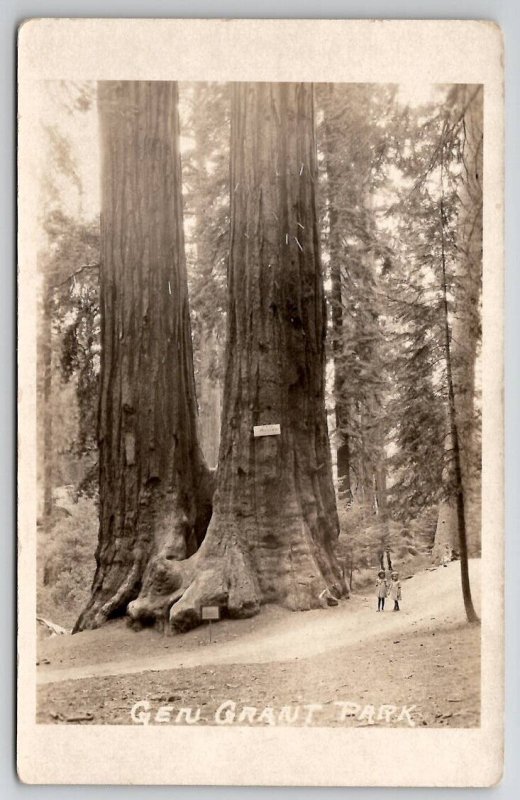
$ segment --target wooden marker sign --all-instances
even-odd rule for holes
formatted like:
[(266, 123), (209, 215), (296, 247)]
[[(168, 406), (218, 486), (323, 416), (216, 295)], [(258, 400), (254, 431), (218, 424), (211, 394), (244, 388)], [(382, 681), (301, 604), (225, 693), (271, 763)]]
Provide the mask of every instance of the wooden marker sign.
[(210, 621), (213, 620), (219, 620), (220, 616), (220, 606), (201, 606), (201, 616), (202, 620)]
[(203, 621), (208, 621), (209, 629), (209, 641), (211, 644), (212, 638), (211, 625), (212, 621), (219, 620), (220, 616), (220, 606), (201, 606), (201, 617)]
[(253, 431), (255, 438), (260, 437), (266, 436), (281, 435), (281, 429), (280, 424), (269, 424), (267, 425), (262, 425), (254, 426)]

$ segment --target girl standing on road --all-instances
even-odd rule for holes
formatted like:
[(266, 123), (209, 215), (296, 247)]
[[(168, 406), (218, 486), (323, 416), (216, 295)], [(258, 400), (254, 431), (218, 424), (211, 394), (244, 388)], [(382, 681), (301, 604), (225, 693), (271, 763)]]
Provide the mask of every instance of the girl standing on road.
[(385, 599), (387, 595), (387, 590), (388, 588), (384, 570), (380, 570), (378, 574), (378, 578), (376, 582), (376, 593), (378, 600), (378, 606), (377, 611), (384, 611), (384, 607)]
[(394, 611), (399, 611), (399, 601), (401, 598), (401, 585), (398, 576), (398, 572), (392, 572), (390, 585), (389, 590), (390, 599), (394, 600)]

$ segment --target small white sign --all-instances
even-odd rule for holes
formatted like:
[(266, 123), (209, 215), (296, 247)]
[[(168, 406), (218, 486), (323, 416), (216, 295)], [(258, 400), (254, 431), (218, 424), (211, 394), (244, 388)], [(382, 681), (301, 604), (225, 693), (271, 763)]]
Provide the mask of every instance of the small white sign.
[(220, 616), (220, 606), (201, 606), (201, 614), (202, 620), (219, 620)]
[(254, 426), (253, 430), (255, 438), (265, 436), (280, 435), (281, 431), (280, 424), (270, 424), (268, 425), (264, 425)]

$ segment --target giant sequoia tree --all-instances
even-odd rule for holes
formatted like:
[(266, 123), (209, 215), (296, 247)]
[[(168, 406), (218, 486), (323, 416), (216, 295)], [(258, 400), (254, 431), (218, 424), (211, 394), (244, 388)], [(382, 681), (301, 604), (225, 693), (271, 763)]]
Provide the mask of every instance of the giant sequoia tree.
[(96, 555), (97, 565), (90, 601), (76, 624), (76, 630), (97, 626), (110, 617), (124, 612), (129, 602), (135, 599), (159, 560), (184, 559), (196, 550), (203, 538), (211, 511), (209, 477), (197, 442), (196, 409), (184, 249), (176, 83), (161, 82), (101, 82), (98, 91), (102, 159), (100, 308), (101, 312), (101, 358), (99, 422), (100, 533)]
[[(327, 587), (342, 588), (342, 579), (334, 553), (337, 521), (324, 402), (324, 372), (326, 319), (319, 249), (315, 199), (316, 153), (312, 86), (300, 84), (238, 84), (234, 90), (232, 116), (231, 171), (231, 247), (229, 273), (228, 335), (222, 432), (214, 516), (201, 553), (196, 578), (171, 612), (174, 626), (197, 620), (199, 600), (208, 592), (227, 603), (230, 612), (254, 612), (262, 602), (280, 601), (294, 609), (318, 606), (320, 593)], [(254, 438), (254, 426), (279, 422), (282, 435)]]
[[(170, 592), (166, 605), (173, 628), (182, 631), (199, 623), (202, 603), (220, 603), (231, 617), (254, 615), (263, 603), (278, 602), (296, 610), (317, 607), (324, 589), (345, 592), (343, 577), (334, 552), (338, 528), (324, 398), (324, 380), (326, 320), (315, 201), (316, 155), (313, 92), (311, 84), (236, 84), (233, 91), (231, 145), (231, 239), (228, 281), (227, 346), (220, 452), (212, 521), (198, 554), (183, 562), (157, 562), (156, 578), (143, 587), (142, 598), (128, 609), (135, 618), (159, 610), (159, 593)], [(254, 437), (254, 426), (273, 423), (281, 426), (280, 436)]]

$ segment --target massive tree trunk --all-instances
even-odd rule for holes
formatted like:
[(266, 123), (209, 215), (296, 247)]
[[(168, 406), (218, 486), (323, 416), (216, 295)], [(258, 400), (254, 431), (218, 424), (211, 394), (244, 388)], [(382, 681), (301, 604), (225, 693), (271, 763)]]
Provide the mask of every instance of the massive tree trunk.
[[(213, 517), (205, 540), (186, 572), (184, 594), (171, 608), (170, 621), (175, 630), (184, 630), (201, 622), (200, 605), (218, 602), (229, 616), (254, 615), (263, 603), (276, 602), (295, 610), (321, 606), (323, 592), (346, 593), (345, 583), (335, 553), (338, 527), (325, 408), (324, 383), (326, 320), (315, 202), (316, 158), (312, 86), (303, 84), (235, 84), (233, 97), (231, 156), (231, 243), (229, 273), (228, 333), (220, 453)], [(254, 437), (254, 425), (280, 424), (281, 435)]]
[[(453, 386), (467, 524), (467, 546), (469, 555), (476, 555), (480, 552), (481, 530), (480, 499), (480, 441), (476, 435), (475, 408), (475, 370), (480, 339), (480, 308), (482, 257), (482, 165), (483, 151), (482, 87), (468, 86), (460, 87), (458, 100), (464, 111), (464, 171), (459, 195), (461, 204), (458, 220), (458, 237), (460, 258), (456, 266), (455, 305), (451, 343)], [(447, 549), (458, 554), (459, 548), (456, 503), (451, 497), (440, 504), (433, 553), (435, 562), (441, 562)], [(447, 439), (447, 447), (452, 448), (451, 435)]]
[(101, 364), (99, 409), (100, 529), (91, 599), (76, 624), (76, 630), (98, 626), (108, 618), (125, 612), (128, 604), (153, 582), (154, 594), (169, 596), (177, 584), (157, 577), (157, 566), (190, 556), (202, 542), (211, 512), (211, 481), (197, 441), (196, 408), (184, 249), (176, 83), (160, 82), (101, 82), (98, 87), (102, 158), (100, 307), (101, 311)]

